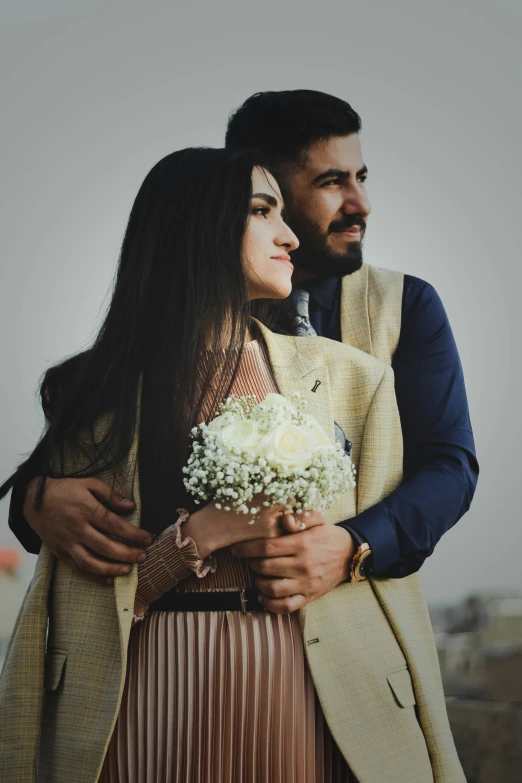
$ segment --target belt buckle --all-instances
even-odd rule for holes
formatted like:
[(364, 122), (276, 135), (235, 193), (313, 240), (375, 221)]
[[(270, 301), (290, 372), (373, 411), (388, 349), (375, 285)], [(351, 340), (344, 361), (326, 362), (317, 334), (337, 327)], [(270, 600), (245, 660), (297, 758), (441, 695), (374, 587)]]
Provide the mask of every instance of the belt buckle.
[(252, 614), (253, 612), (247, 608), (248, 597), (245, 595), (246, 591), (246, 587), (240, 591), (241, 612), (248, 613)]

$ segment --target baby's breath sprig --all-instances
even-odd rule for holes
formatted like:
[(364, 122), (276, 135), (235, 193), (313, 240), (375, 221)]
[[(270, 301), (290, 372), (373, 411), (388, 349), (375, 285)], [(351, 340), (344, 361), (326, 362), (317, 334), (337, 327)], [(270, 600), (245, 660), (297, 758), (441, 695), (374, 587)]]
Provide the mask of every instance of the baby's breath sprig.
[(233, 395), (228, 397), (226, 401), (220, 404), (218, 409), (220, 414), (229, 413), (239, 419), (248, 419), (257, 403), (256, 394), (252, 394), (250, 395), (241, 396)]
[(295, 392), (289, 395), (289, 400), (293, 403), (294, 410), (292, 418), (295, 424), (300, 425), (304, 424), (309, 406), (308, 402), (302, 394), (298, 392)]

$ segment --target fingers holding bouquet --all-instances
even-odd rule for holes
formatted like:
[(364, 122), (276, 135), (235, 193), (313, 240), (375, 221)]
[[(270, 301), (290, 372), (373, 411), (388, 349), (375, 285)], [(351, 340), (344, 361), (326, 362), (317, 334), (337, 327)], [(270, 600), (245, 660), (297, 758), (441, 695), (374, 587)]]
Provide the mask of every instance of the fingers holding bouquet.
[[(260, 510), (249, 522), (251, 527), (248, 537), (242, 540), (250, 540), (276, 537), (283, 535), (297, 533), (320, 524), (324, 524), (324, 518), (316, 512), (296, 513), (295, 509), (297, 502), (295, 498), (290, 498), (285, 505), (280, 503), (266, 507), (267, 496), (263, 493), (253, 500)], [(268, 531), (264, 531), (268, 522)]]
[[(284, 533), (297, 533), (325, 523), (324, 517), (319, 513), (315, 511), (309, 512), (305, 514), (297, 514), (290, 510), (286, 510), (281, 516), (281, 526)], [(293, 504), (289, 503), (289, 507)]]

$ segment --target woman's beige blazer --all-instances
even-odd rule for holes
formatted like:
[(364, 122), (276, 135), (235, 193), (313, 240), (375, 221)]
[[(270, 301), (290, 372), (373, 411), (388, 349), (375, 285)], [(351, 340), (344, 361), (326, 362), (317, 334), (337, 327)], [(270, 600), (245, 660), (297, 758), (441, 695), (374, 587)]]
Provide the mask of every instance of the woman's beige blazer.
[[(417, 574), (403, 579), (375, 579), (353, 585), (344, 583), (299, 611), (305, 650), (319, 699), (335, 740), (360, 783), (461, 783), (465, 781), (449, 728), (434, 641), (424, 596)], [(94, 584), (54, 558), (43, 546), (11, 639), (0, 681), (0, 782), (5, 783), (94, 783), (98, 777), (118, 712), (125, 678), (127, 651), (137, 579), (136, 568), (127, 576), (116, 579), (113, 589)], [(331, 524), (361, 512), (389, 494), (402, 480), (402, 440), (391, 367), (352, 347), (321, 338), (280, 337), (261, 327), (277, 383), (283, 395), (299, 390), (309, 401), (310, 411), (334, 437), (334, 419), (353, 443), (353, 458), (357, 468), (357, 486), (327, 513)], [(136, 437), (127, 461), (115, 478), (118, 487), (137, 501), (132, 523), (140, 524), (140, 503)]]

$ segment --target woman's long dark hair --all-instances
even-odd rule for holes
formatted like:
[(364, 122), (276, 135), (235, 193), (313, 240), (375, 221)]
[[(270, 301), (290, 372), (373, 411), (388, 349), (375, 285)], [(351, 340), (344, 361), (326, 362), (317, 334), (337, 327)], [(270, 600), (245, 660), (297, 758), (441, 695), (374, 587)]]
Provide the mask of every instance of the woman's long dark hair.
[[(252, 169), (258, 163), (251, 153), (202, 148), (190, 148), (167, 155), (154, 166), (145, 179), (134, 201), (121, 249), (112, 299), (102, 326), (91, 348), (47, 370), (39, 392), (49, 427), (33, 453), (0, 488), (0, 498), (19, 480), (23, 482), (36, 475), (44, 476), (36, 502), (39, 507), (48, 475), (81, 475), (62, 471), (52, 470), (51, 462), (69, 443), (80, 448), (86, 432), (89, 444), (95, 439), (94, 427), (101, 414), (111, 413), (111, 424), (104, 438), (89, 450), (89, 464), (80, 471), (82, 476), (96, 475), (116, 467), (128, 455), (136, 428), (138, 390), (141, 383), (139, 462), (154, 479), (141, 503), (148, 508), (147, 523), (149, 529), (161, 529), (186, 498), (182, 485), (180, 468), (186, 459), (190, 429), (202, 405), (202, 396), (215, 370), (210, 362), (206, 376), (202, 378), (200, 357), (214, 340), (225, 336), (229, 347), (242, 346), (251, 314), (271, 325), (274, 319), (270, 301), (248, 302), (242, 264), (243, 239), (250, 210)], [(241, 357), (242, 350), (228, 351), (214, 391), (215, 405), (228, 395)]]

